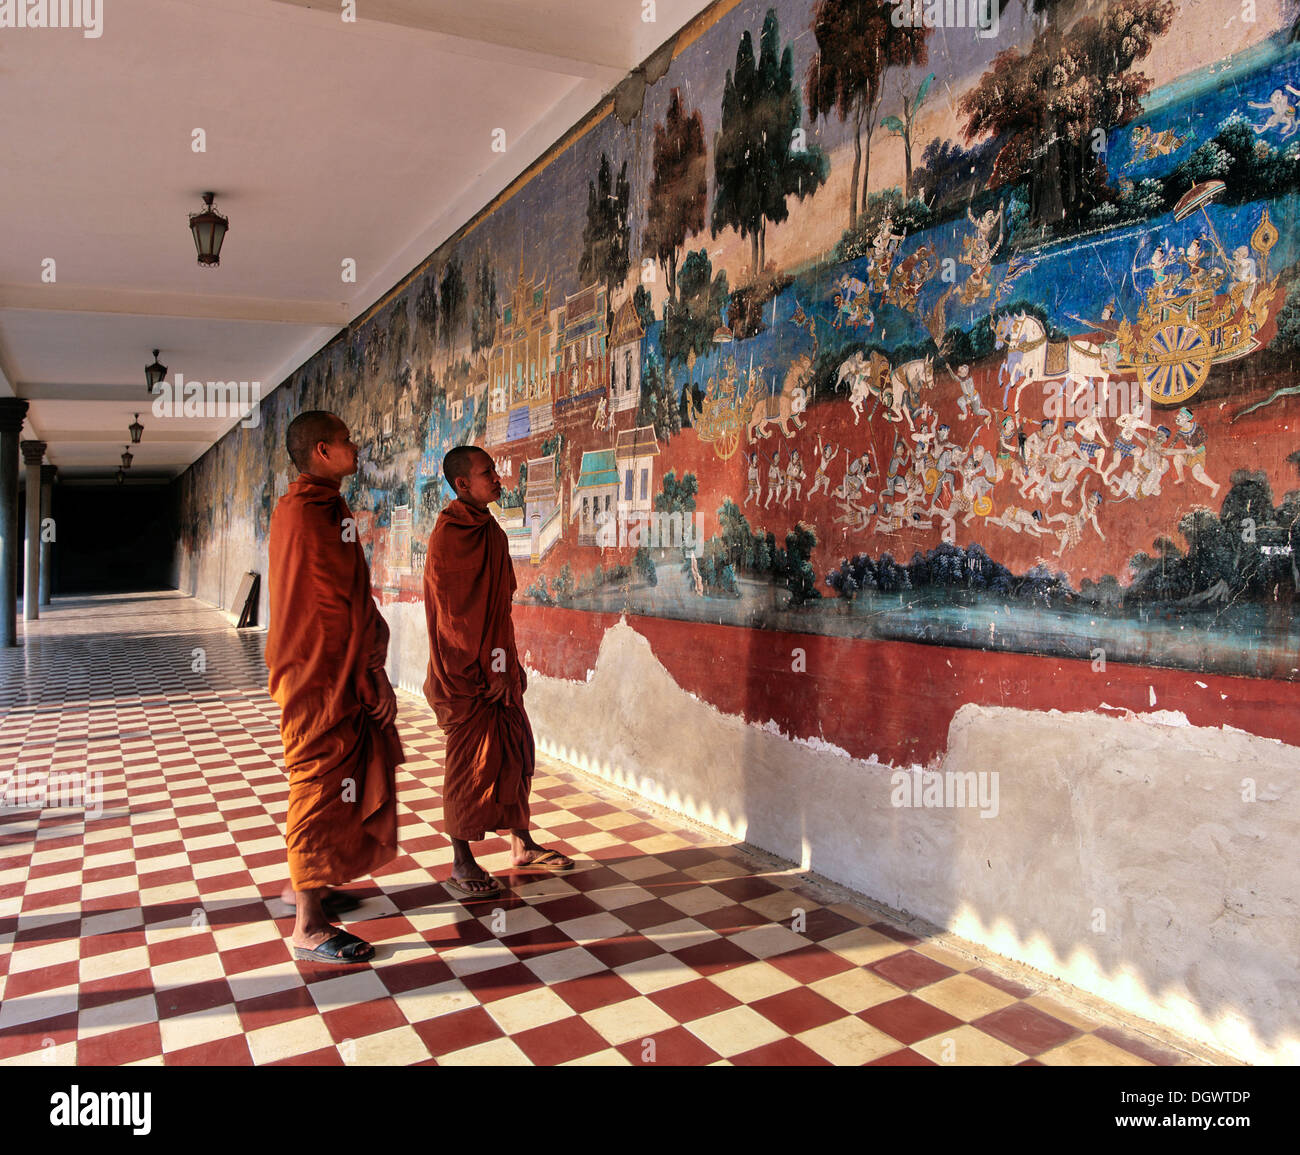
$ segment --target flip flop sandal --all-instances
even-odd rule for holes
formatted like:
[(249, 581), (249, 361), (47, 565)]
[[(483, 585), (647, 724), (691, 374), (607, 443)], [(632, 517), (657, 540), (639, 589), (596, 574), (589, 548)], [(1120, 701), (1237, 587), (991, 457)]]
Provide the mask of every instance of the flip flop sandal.
[(444, 881), (443, 886), (465, 897), (473, 899), (478, 898), (490, 898), (499, 895), (502, 889), (500, 881), (489, 875), (485, 880), (471, 880), (475, 881), (485, 881), (491, 884), (491, 889), (474, 890), (464, 886), (463, 881), (452, 877)]
[[(523, 871), (532, 870), (540, 870), (554, 872), (564, 872), (574, 868), (574, 862), (556, 850), (547, 850), (542, 859), (513, 866), (515, 870)], [(567, 859), (562, 863), (554, 860), (563, 858)], [(552, 861), (546, 861), (547, 856), (552, 857)]]
[(373, 947), (360, 938), (345, 931), (340, 931), (329, 939), (314, 948), (294, 947), (295, 958), (299, 960), (343, 965), (358, 964), (368, 962), (374, 957)]

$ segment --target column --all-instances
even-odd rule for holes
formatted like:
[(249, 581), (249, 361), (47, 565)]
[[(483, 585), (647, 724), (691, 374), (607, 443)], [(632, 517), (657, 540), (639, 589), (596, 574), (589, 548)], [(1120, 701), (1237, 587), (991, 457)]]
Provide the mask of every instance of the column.
[(0, 645), (11, 647), (17, 645), (16, 616), (16, 577), (18, 556), (19, 526), (17, 502), (18, 490), (18, 454), (19, 436), (28, 406), (25, 400), (13, 398), (0, 398)]
[[(51, 580), (52, 540), (45, 540), (47, 536), (43, 531), (42, 536), (40, 566), (40, 605), (51, 605), (50, 590)], [(41, 519), (43, 527), (52, 514), (52, 486), (58, 467), (51, 465), (41, 465)]]
[(39, 619), (40, 564), (41, 560), (40, 525), (41, 467), (47, 443), (36, 440), (24, 440), (20, 444), (26, 469), (26, 566), (24, 582), (24, 621), (33, 621)]

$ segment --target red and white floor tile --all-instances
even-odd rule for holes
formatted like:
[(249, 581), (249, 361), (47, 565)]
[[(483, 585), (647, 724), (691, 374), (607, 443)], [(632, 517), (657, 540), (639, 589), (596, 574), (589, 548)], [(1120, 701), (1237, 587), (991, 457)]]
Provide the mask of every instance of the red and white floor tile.
[(1188, 1064), (1206, 1057), (1078, 1004), (1006, 962), (982, 960), (908, 931), (679, 818), (637, 803), (557, 760), (541, 756), (532, 798), (540, 840), (575, 857), (579, 867), (566, 875), (511, 874), (502, 839), (480, 846), (480, 860), (510, 885), (496, 899), (464, 902), (442, 887), (452, 853), (440, 830), (441, 735), (423, 701), (402, 694), (399, 722), (409, 759), (400, 773), (401, 855), (379, 874), (347, 888), (365, 901), (342, 921), (377, 947), (372, 964), (348, 968), (294, 962), (286, 940), (293, 920), (277, 897), (286, 876), (282, 827), (287, 797), (274, 703), (266, 696), (260, 632), (236, 632), (210, 606), (174, 593), (61, 601), (25, 629), (25, 645), (0, 654), (0, 767), (37, 780), (44, 773), (100, 776), (102, 815), (66, 809), (0, 810), (0, 1062), (23, 1064), (580, 1064), (737, 1065)]

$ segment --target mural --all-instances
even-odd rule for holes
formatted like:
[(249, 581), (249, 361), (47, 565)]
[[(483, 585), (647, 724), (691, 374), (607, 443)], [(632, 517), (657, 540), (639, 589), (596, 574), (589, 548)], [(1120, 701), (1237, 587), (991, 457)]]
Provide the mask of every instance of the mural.
[(1293, 373), (1300, 337), (1296, 211), (1300, 177), (1300, 52), (1291, 8), (1260, 2), (1256, 21), (1229, 24), (1209, 0), (1009, 0), (990, 29), (935, 26), (935, 12), (900, 21), (894, 3), (797, 0), (731, 9), (678, 56), (628, 127), (609, 115), (575, 140), (491, 213), (435, 254), (412, 281), (312, 359), (264, 403), (261, 428), (235, 431), (182, 479), (183, 549), (197, 557), (224, 517), (214, 501), (242, 511), (263, 549), (271, 510), (291, 479), (282, 439), (290, 417), (308, 407), (338, 411), (363, 449), (358, 474), (345, 486), (384, 599), (419, 600), (425, 541), (446, 498), (440, 462), (450, 446), (472, 441), (492, 452), (507, 487), (498, 508), (525, 599), (541, 604), (858, 638), (881, 638), (1292, 679), (1300, 672), (1300, 634), (1293, 618), (1300, 578), (1300, 387)]

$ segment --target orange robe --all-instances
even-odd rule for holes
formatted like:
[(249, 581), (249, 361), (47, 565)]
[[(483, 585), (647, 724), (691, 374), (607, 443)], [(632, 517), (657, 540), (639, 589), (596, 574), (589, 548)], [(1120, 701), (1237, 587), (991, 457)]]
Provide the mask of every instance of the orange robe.
[(394, 725), (380, 728), (365, 708), (378, 702), (370, 671), (383, 670), (390, 633), (374, 602), (363, 548), (343, 523), (352, 516), (337, 483), (301, 473), (278, 504), (270, 521), (269, 580), (270, 619), (264, 657), (269, 668), (269, 692), (281, 708), (281, 730), (289, 787), (286, 837), (291, 884), (296, 891), (328, 886), (370, 874), (397, 854), (395, 767), (405, 757)]
[[(527, 678), (518, 659), (511, 617), (511, 603), (516, 583), (506, 535), (491, 514), (456, 499), (442, 509), (428, 543), (424, 582), (425, 605), (431, 655), (423, 691), (445, 735), (444, 816), (447, 836), (468, 841), (483, 840), (486, 831), (526, 829), (530, 823), (528, 797), (535, 757), (533, 734), (522, 701)], [(505, 678), (509, 688), (505, 697), (494, 703), (484, 698), (489, 682)]]

